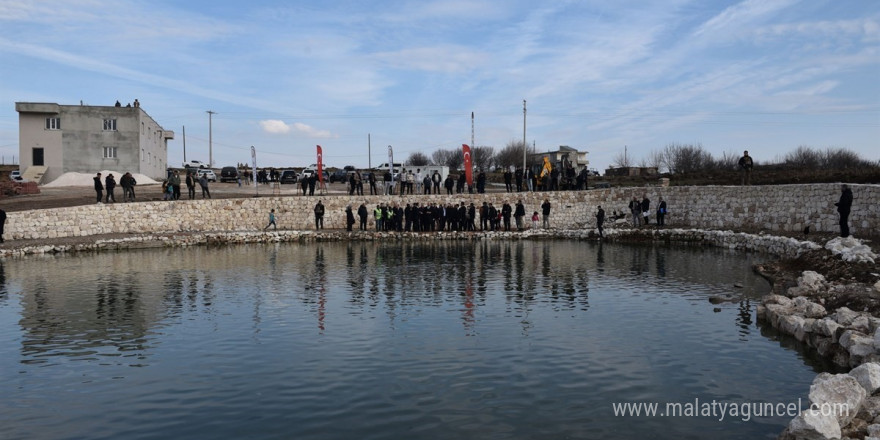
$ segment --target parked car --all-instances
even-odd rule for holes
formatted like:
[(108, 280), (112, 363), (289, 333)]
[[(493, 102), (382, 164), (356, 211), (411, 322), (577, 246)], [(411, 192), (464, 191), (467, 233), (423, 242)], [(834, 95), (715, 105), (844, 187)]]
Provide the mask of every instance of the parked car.
[[(306, 168), (308, 169), (304, 169), (299, 177), (299, 179), (303, 179), (312, 177), (312, 176), (317, 174), (318, 173), (314, 170), (310, 169)], [(323, 171), (323, 179), (326, 183), (330, 181), (330, 176), (328, 172), (327, 171)]]
[(337, 170), (330, 174), (329, 179), (329, 183), (339, 182), (343, 182), (343, 183), (347, 182), (349, 172), (344, 169), (340, 169), (342, 170)]
[(215, 182), (217, 181), (217, 177), (213, 170), (209, 169), (200, 169), (197, 171), (199, 179), (203, 175), (205, 175), (208, 181), (211, 182)]
[(297, 183), (298, 178), (296, 170), (283, 170), (280, 175), (279, 180), (281, 184), (293, 184)]
[(236, 167), (230, 166), (226, 166), (221, 169), (220, 178), (220, 182), (228, 182), (226, 181), (236, 182), (238, 178), (238, 171)]
[(203, 169), (208, 167), (208, 165), (198, 160), (191, 160), (189, 161), (183, 162), (183, 167), (185, 168), (189, 168), (191, 167), (196, 168)]
[(23, 180), (20, 170), (15, 170), (11, 171), (9, 176), (10, 180), (15, 181), (19, 181)]

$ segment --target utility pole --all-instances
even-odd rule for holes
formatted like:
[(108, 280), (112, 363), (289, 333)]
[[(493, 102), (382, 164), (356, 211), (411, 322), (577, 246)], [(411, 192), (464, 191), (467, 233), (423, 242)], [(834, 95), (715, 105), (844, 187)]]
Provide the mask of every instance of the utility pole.
[(183, 158), (184, 164), (186, 161), (186, 141), (185, 126), (182, 126), (183, 132)]
[(526, 153), (527, 149), (526, 132), (526, 101), (524, 98), (523, 103), (523, 172), (525, 172), (527, 166)]
[(474, 148), (475, 148), (474, 141), (474, 112), (472, 112), (471, 115), (472, 128), (471, 139), (471, 147)]
[(209, 167), (213, 167), (212, 148), (212, 115), (217, 113), (208, 109), (207, 113), (209, 114)]

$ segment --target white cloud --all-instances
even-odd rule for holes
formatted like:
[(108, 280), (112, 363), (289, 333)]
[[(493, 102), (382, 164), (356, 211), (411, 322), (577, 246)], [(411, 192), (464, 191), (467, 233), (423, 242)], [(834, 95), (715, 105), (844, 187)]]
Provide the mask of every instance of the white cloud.
[(795, 3), (799, 0), (747, 0), (733, 6), (729, 7), (711, 19), (707, 21), (694, 33), (695, 37), (708, 36), (726, 36), (735, 33), (741, 29), (746, 29), (755, 22), (763, 21), (768, 16), (778, 11), (787, 8)]
[(285, 134), (291, 132), (291, 127), (287, 124), (282, 121), (278, 120), (265, 120), (258, 123), (264, 131), (268, 133), (277, 134)]
[(298, 133), (305, 135), (312, 138), (335, 138), (339, 136), (337, 136), (326, 130), (319, 130), (306, 124), (297, 122), (293, 124), (293, 130)]

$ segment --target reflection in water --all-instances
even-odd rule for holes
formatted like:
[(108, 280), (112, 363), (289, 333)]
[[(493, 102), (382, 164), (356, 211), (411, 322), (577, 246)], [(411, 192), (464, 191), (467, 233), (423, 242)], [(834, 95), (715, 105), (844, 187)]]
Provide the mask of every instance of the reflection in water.
[[(440, 305), (454, 297), (467, 335), (480, 334), (480, 310), (490, 292), (501, 292), (510, 311), (520, 318), (524, 335), (533, 326), (529, 316), (537, 302), (551, 305), (554, 311), (590, 310), (589, 292), (594, 281), (646, 289), (672, 276), (683, 294), (703, 296), (707, 285), (717, 284), (719, 267), (729, 270), (729, 253), (698, 248), (683, 252), (652, 246), (617, 247), (609, 254), (607, 245), (546, 240), (535, 242), (482, 240), (478, 241), (365, 243), (355, 242), (301, 246), (295, 245), (249, 246), (181, 251), (141, 252), (87, 256), (92, 270), (85, 274), (72, 268), (85, 257), (57, 258), (54, 263), (62, 273), (26, 272), (17, 275), (23, 277), (25, 302), (21, 325), (26, 331), (23, 352), (26, 362), (46, 362), (46, 356), (63, 354), (78, 358), (115, 350), (118, 356), (137, 350), (140, 362), (146, 354), (144, 337), (150, 327), (175, 320), (189, 311), (215, 315), (218, 287), (250, 296), (236, 301), (251, 303), (253, 334), (260, 333), (265, 295), (274, 298), (292, 295), (312, 310), (317, 329), (323, 333), (332, 322), (328, 320), (328, 293), (338, 271), (343, 270), (345, 291), (352, 307), (384, 308), (392, 328), (400, 317), (401, 307)], [(744, 265), (740, 265), (745, 287), (735, 325), (746, 338), (753, 323), (751, 297), (759, 286)], [(161, 298), (142, 293), (154, 291), (154, 279), (161, 279)], [(5, 281), (0, 287), (0, 298), (6, 299)], [(711, 252), (713, 265), (702, 257)], [(0, 278), (5, 270), (0, 264)]]

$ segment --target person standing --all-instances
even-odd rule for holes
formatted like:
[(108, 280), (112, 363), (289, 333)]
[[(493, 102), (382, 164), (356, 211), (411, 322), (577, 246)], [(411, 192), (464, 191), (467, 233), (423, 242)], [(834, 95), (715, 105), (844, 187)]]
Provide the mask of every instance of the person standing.
[(354, 173), (356, 190), (356, 194), (360, 196), (363, 196), (363, 181), (362, 176), (359, 170), (356, 170)]
[(600, 238), (604, 237), (603, 233), (604, 229), (605, 212), (601, 206), (597, 206), (598, 210), (596, 217), (597, 230), (598, 230)]
[(551, 205), (548, 199), (546, 199), (541, 206), (542, 210), (543, 222), (543, 228), (549, 229), (549, 218), (551, 209)]
[(105, 203), (111, 203), (111, 201), (115, 204), (115, 198), (114, 191), (116, 184), (115, 178), (111, 172), (105, 179), (106, 194)]
[(649, 224), (649, 219), (650, 201), (647, 196), (647, 194), (645, 194), (641, 203), (641, 208), (643, 220), (643, 225), (648, 226)]
[(476, 184), (477, 188), (477, 193), (481, 194), (485, 193), (485, 189), (487, 177), (485, 173), (481, 167), (477, 176), (477, 180)]
[(314, 209), (315, 220), (315, 224), (316, 230), (324, 228), (323, 218), (325, 211), (324, 206), (320, 199), (315, 206)]
[(190, 200), (195, 199), (195, 182), (196, 180), (192, 172), (188, 171), (185, 180), (186, 185), (188, 189), (188, 196)]
[(432, 176), (433, 188), (433, 193), (436, 194), (440, 194), (440, 188), (442, 180), (442, 176), (440, 175), (439, 171), (435, 170)]
[(352, 231), (352, 227), (355, 222), (354, 213), (353, 213), (351, 205), (349, 204), (346, 208), (345, 212), (346, 214), (346, 219), (347, 231)]
[(103, 195), (104, 188), (101, 177), (101, 173), (97, 173), (95, 177), (93, 178), (94, 182), (94, 188), (97, 194), (97, 203), (101, 203)]
[(264, 230), (268, 229), (269, 226), (273, 226), (273, 230), (277, 230), (277, 228), (275, 216), (275, 210), (273, 209), (272, 208), (269, 214), (269, 222), (264, 229)]
[(641, 224), (641, 205), (637, 198), (633, 197), (628, 206), (630, 210), (632, 215), (632, 219), (633, 227), (639, 227)]
[(839, 201), (835, 205), (839, 214), (840, 236), (844, 238), (849, 236), (850, 234), (848, 223), (848, 218), (850, 213), (853, 200), (853, 195), (851, 190), (847, 184), (842, 184), (842, 192)]
[(5, 210), (1, 209), (0, 210), (0, 243), (4, 242), (3, 236), (4, 234), (5, 223), (7, 215), (6, 214)]
[(376, 172), (369, 172), (368, 175), (368, 182), (370, 189), (370, 194), (373, 195), (378, 195), (377, 184), (375, 173)]
[(454, 195), (455, 180), (454, 178), (450, 173), (445, 180), (444, 182), (444, 186), (446, 189), (447, 195)]
[[(514, 216), (516, 224), (518, 231), (523, 231), (523, 218), (526, 214), (521, 198), (517, 202), (515, 206)], [(518, 191), (521, 185), (517, 185)]]
[(665, 226), (665, 218), (667, 207), (666, 201), (660, 196), (657, 212), (657, 217), (656, 222), (659, 227)]
[(367, 224), (368, 210), (363, 202), (358, 209), (358, 215), (360, 222), (360, 230), (365, 231), (367, 228)]
[(539, 216), (537, 211), (534, 211), (532, 217), (532, 229), (536, 229), (538, 228)]
[(180, 181), (179, 173), (176, 169), (171, 177), (170, 176), (169, 183), (173, 189), (173, 200), (179, 200), (180, 196), (180, 186), (181, 182)]
[(504, 231), (511, 231), (511, 225), (510, 218), (512, 213), (512, 209), (508, 202), (505, 200), (502, 206), (501, 213)]
[(749, 152), (744, 150), (744, 155), (740, 158), (738, 163), (742, 173), (741, 180), (741, 185), (750, 185), (750, 178), (753, 166), (753, 161), (751, 156), (749, 156)]
[(505, 191), (509, 193), (510, 192), (512, 192), (512, 174), (509, 169), (510, 168), (505, 168), (505, 170), (503, 174), (503, 180), (505, 184)]
[(202, 191), (202, 195), (203, 199), (207, 198), (211, 198), (208, 185), (209, 185), (208, 180), (205, 174), (202, 174), (198, 181)]

